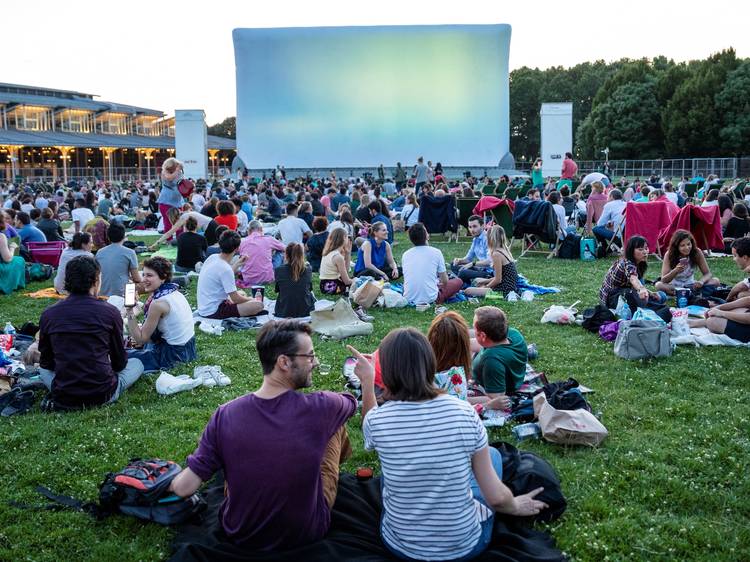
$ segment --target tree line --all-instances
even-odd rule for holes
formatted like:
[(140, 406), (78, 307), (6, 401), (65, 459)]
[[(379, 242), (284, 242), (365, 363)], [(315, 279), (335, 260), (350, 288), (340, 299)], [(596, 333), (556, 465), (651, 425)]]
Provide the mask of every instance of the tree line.
[[(750, 155), (750, 59), (737, 58), (735, 50), (730, 48), (705, 59), (678, 63), (664, 57), (637, 60), (623, 59), (609, 63), (603, 61), (587, 62), (569, 68), (555, 67), (544, 69), (522, 67), (510, 72), (510, 149), (518, 162), (532, 160), (540, 155), (540, 106), (547, 102), (572, 102), (575, 151), (577, 159), (602, 159), (601, 150), (608, 147), (610, 159), (643, 159)], [(236, 135), (236, 117), (229, 118), (208, 128), (208, 134), (230, 138)]]
[(750, 59), (739, 59), (732, 48), (705, 59), (680, 63), (664, 57), (636, 60), (623, 59), (612, 63), (601, 61), (583, 63), (570, 68), (556, 67), (545, 69), (523, 67), (510, 72), (510, 148), (517, 161), (532, 160), (540, 155), (540, 105), (547, 102), (572, 102), (575, 151), (577, 157), (585, 160), (602, 158), (601, 150), (608, 147), (610, 159), (640, 159), (735, 156), (750, 154)]

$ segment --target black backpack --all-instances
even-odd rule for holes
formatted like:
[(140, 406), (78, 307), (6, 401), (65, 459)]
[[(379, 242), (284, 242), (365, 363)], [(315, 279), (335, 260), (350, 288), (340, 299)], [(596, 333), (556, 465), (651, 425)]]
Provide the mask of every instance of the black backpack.
[(582, 236), (574, 233), (569, 233), (566, 237), (560, 244), (557, 255), (558, 258), (565, 259), (580, 259), (580, 244)]
[[(187, 498), (182, 498), (169, 492), (169, 487), (175, 476), (181, 472), (181, 467), (172, 461), (157, 459), (132, 459), (123, 469), (115, 473), (108, 473), (99, 490), (99, 503), (85, 503), (68, 496), (56, 495), (43, 486), (36, 487), (36, 491), (56, 503), (40, 507), (44, 509), (53, 509), (64, 506), (88, 513), (99, 519), (117, 512), (164, 525), (170, 525), (183, 523), (206, 508), (206, 503), (197, 493)], [(30, 507), (22, 504), (11, 503), (17, 507)]]
[(582, 314), (582, 327), (587, 330), (598, 334), (600, 326), (607, 322), (616, 321), (617, 319), (615, 315), (604, 305), (598, 303), (597, 307), (585, 309)]
[(503, 468), (502, 481), (513, 492), (514, 496), (530, 492), (540, 487), (545, 489), (534, 498), (545, 503), (549, 506), (534, 517), (520, 518), (529, 523), (534, 521), (549, 522), (556, 520), (563, 514), (567, 506), (567, 502), (562, 492), (559, 478), (553, 467), (544, 459), (529, 451), (521, 450), (506, 442), (497, 442), (490, 445), (499, 450), (503, 459)]
[(568, 380), (549, 383), (545, 385), (539, 392), (544, 392), (548, 402), (554, 408), (558, 410), (569, 410), (584, 409), (590, 412), (592, 411), (591, 407), (583, 395), (578, 388), (580, 384), (571, 376)]

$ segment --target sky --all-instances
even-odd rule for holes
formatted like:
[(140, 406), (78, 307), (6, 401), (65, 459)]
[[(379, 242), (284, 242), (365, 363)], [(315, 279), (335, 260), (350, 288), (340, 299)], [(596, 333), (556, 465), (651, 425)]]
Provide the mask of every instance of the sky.
[(99, 95), (98, 99), (157, 109), (172, 115), (175, 109), (204, 109), (210, 125), (236, 113), (235, 74), (232, 29), (240, 27), (265, 27), (509, 23), (513, 28), (510, 51), (510, 70), (521, 67), (571, 66), (584, 61), (665, 56), (680, 61), (703, 58), (732, 46), (740, 57), (750, 57), (750, 36), (741, 1), (652, 0), (606, 1), (435, 0), (428, 2), (409, 0), (274, 0), (153, 1), (131, 0), (126, 2), (70, 0), (64, 3), (46, 0), (20, 2), (3, 2), (2, 11), (0, 82), (73, 90)]

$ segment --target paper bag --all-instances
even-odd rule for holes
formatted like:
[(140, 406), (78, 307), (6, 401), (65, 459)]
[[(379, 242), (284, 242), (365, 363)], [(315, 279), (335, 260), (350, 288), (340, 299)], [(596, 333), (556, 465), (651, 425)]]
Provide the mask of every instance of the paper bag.
[(361, 321), (354, 312), (350, 304), (343, 299), (339, 299), (338, 301), (320, 309), (311, 312), (311, 325), (314, 332), (337, 339), (342, 339), (346, 337), (358, 335), (368, 335), (372, 333), (373, 329), (373, 324)]
[(608, 431), (593, 414), (584, 409), (568, 410), (558, 410), (549, 404), (544, 393), (542, 392), (535, 396), (533, 402), (535, 414), (538, 418), (543, 438), (548, 441), (560, 444), (597, 446), (607, 437)]
[(381, 294), (383, 290), (382, 284), (369, 280), (364, 283), (353, 293), (352, 298), (353, 302), (366, 309), (372, 307), (373, 305)]

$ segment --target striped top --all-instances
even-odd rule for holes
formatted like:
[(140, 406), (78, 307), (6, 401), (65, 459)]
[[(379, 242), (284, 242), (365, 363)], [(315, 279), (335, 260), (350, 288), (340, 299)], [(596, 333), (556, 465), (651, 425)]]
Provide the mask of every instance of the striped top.
[(384, 511), (381, 523), (382, 538), (394, 549), (412, 558), (427, 560), (446, 560), (459, 558), (471, 552), (478, 542), (481, 534), (480, 522), (488, 518), (492, 512), (473, 498), (470, 487), (472, 473), (471, 458), (474, 453), (488, 445), (486, 430), (471, 405), (448, 395), (442, 394), (432, 400), (421, 402), (390, 401), (367, 414), (363, 428), (366, 449), (378, 451), (383, 473), (383, 501)]

